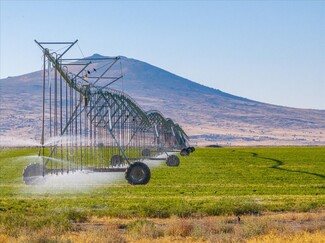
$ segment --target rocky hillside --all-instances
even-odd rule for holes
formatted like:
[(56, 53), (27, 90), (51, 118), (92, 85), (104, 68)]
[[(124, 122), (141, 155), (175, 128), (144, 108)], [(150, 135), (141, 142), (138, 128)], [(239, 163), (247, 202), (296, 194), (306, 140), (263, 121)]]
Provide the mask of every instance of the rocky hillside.
[[(298, 109), (278, 106), (262, 103), (228, 94), (221, 91), (204, 86), (138, 60), (122, 57), (121, 61), (124, 78), (112, 87), (122, 89), (136, 100), (145, 110), (158, 109), (167, 117), (171, 117), (181, 125), (192, 139), (192, 143), (200, 145), (216, 144), (223, 145), (325, 145), (325, 110)], [(0, 125), (0, 145), (9, 141), (13, 144), (30, 144), (32, 139), (38, 141), (41, 122), (41, 85), (42, 75), (40, 71), (0, 80), (0, 96), (1, 108)], [(94, 57), (100, 57), (96, 53)]]

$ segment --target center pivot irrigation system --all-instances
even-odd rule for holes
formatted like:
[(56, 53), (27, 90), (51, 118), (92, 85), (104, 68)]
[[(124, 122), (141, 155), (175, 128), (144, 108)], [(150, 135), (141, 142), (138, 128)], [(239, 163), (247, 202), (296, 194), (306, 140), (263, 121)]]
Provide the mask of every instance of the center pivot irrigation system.
[[(56, 175), (78, 171), (107, 172), (125, 172), (125, 178), (131, 184), (148, 184), (151, 174), (145, 161), (166, 159), (167, 166), (178, 166), (180, 161), (175, 152), (179, 152), (182, 157), (194, 152), (194, 147), (189, 147), (188, 137), (181, 127), (170, 119), (163, 116), (159, 111), (153, 110), (145, 112), (132, 98), (120, 90), (113, 89), (119, 81), (123, 79), (121, 61), (121, 57), (111, 57), (93, 56), (89, 58), (62, 58), (77, 42), (39, 42), (34, 40), (43, 52), (43, 83), (41, 147), (39, 153), (43, 162), (28, 165), (23, 172), (23, 179), (26, 184), (37, 184), (43, 181), (46, 175)], [(60, 46), (61, 53), (52, 51), (53, 46)]]

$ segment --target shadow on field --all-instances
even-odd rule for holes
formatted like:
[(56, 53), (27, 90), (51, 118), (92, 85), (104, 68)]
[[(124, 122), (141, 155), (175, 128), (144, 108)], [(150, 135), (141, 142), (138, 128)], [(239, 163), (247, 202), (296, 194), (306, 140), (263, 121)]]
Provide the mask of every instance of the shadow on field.
[(264, 157), (259, 156), (257, 153), (249, 153), (254, 157), (258, 158), (273, 161), (277, 163), (269, 168), (271, 168), (280, 170), (290, 172), (301, 173), (310, 175), (317, 176), (323, 179), (325, 179), (325, 175), (320, 174), (316, 173), (314, 173), (298, 170), (292, 170), (281, 168), (279, 167), (285, 164), (284, 163), (283, 161), (272, 158)]

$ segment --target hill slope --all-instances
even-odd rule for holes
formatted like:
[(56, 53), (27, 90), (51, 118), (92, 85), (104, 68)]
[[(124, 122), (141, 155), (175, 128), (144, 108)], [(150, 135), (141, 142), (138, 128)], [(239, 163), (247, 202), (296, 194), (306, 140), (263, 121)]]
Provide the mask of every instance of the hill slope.
[[(266, 104), (231, 95), (196, 83), (173, 74), (144, 62), (122, 56), (121, 60), (124, 77), (116, 86), (132, 96), (145, 110), (158, 109), (167, 117), (171, 117), (183, 126), (186, 132), (191, 136), (193, 143), (204, 144), (254, 145), (292, 145), (296, 144), (307, 145), (325, 145), (325, 110), (297, 109)], [(14, 144), (23, 144), (28, 139), (39, 139), (41, 111), (41, 71), (0, 80), (1, 104), (0, 128), (2, 144), (9, 137), (15, 137)]]

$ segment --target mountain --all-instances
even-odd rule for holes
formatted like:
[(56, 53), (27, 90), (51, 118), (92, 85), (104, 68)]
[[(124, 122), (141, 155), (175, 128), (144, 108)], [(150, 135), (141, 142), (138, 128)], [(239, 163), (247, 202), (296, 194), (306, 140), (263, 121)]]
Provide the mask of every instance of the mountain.
[[(193, 144), (202, 145), (214, 144), (225, 145), (325, 145), (325, 110), (299, 109), (272, 105), (254, 101), (229, 94), (207, 87), (186, 79), (149, 64), (138, 60), (125, 57), (121, 57), (121, 66), (124, 77), (113, 85), (113, 87), (124, 91), (136, 100), (144, 110), (156, 109), (161, 111), (166, 117), (170, 117), (181, 125), (190, 137)], [(40, 137), (42, 89), (42, 71), (32, 73), (0, 80), (0, 132), (0, 144), (5, 144), (9, 141), (13, 144), (36, 144)], [(99, 53), (91, 57), (101, 58)]]

